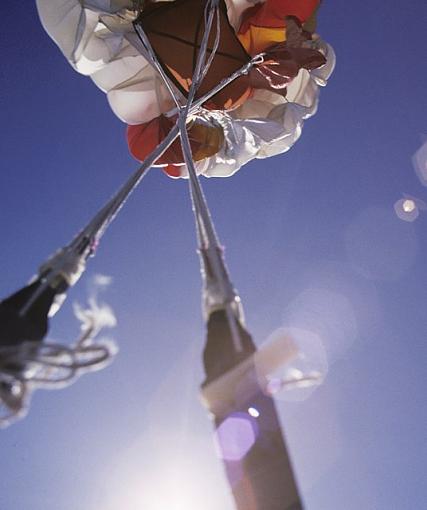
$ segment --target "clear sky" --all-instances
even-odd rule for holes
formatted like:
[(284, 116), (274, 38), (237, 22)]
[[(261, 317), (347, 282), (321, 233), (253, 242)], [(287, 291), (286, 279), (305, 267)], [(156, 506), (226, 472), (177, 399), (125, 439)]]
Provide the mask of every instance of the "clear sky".
[[(427, 191), (416, 178), (410, 159), (427, 133), (425, 2), (344, 2), (325, 0), (319, 18), (319, 32), (336, 49), (338, 66), (327, 88), (322, 91), (319, 112), (305, 126), (302, 138), (288, 154), (250, 164), (230, 179), (203, 181), (233, 279), (245, 304), (247, 323), (259, 346), (276, 328), (293, 326), (320, 336), (330, 365), (325, 383), (303, 400), (289, 394), (278, 400), (279, 410), (307, 510), (423, 510), (426, 506), (425, 466), (426, 462), (427, 211), (412, 223), (399, 220), (392, 206), (405, 192), (427, 201)], [(105, 237), (98, 254), (52, 324), (51, 339), (69, 341), (78, 333), (71, 302), (86, 300), (91, 276), (100, 273), (113, 276), (113, 284), (101, 297), (114, 308), (119, 324), (112, 334), (122, 349), (112, 365), (59, 392), (37, 391), (28, 418), (1, 432), (0, 510), (232, 510), (232, 503), (211, 438), (211, 425), (198, 399), (204, 331), (200, 310), (200, 282), (194, 230), (186, 182), (170, 180), (159, 171), (151, 171)], [(113, 115), (104, 96), (88, 79), (75, 73), (40, 26), (33, 1), (1, 3), (0, 136), (1, 171), (0, 176), (0, 293), (4, 297), (23, 284), (48, 255), (70, 239), (137, 165), (127, 153), (123, 125)]]

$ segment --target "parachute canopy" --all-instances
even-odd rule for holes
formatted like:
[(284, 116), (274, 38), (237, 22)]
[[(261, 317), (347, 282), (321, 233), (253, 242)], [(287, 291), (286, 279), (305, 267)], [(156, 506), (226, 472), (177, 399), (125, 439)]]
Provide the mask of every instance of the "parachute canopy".
[[(197, 172), (209, 176), (230, 176), (249, 160), (272, 156), (287, 151), (300, 136), (303, 122), (317, 111), (319, 86), (324, 86), (334, 67), (335, 57), (332, 48), (317, 35), (308, 31), (313, 29), (318, 0), (266, 0), (255, 5), (247, 0), (226, 0), (220, 2), (220, 41), (210, 68), (199, 90), (200, 95), (247, 62), (259, 52), (266, 52), (262, 64), (247, 76), (241, 76), (204, 105), (197, 117), (198, 128), (194, 130), (197, 146), (194, 152)], [(37, 6), (43, 25), (70, 63), (78, 72), (90, 76), (97, 86), (106, 93), (110, 105), (115, 114), (128, 125), (128, 141), (131, 152), (140, 160), (158, 144), (173, 121), (174, 102), (160, 74), (149, 62), (149, 57), (142, 49), (135, 26), (140, 26), (146, 34), (163, 68), (172, 81), (177, 95), (186, 98), (203, 30), (204, 2), (198, 0), (146, 1), (142, 10), (138, 9), (139, 2), (128, 0), (37, 0)], [(179, 141), (156, 163), (169, 166), (169, 173), (174, 176), (187, 176), (187, 170), (182, 160)], [(205, 134), (199, 124), (210, 128)], [(214, 45), (215, 29), (210, 44)]]

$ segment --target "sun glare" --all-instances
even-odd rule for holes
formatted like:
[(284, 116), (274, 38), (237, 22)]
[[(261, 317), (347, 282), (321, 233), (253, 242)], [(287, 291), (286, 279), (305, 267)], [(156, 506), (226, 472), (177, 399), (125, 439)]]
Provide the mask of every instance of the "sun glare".
[(160, 441), (151, 438), (127, 449), (114, 464), (98, 491), (99, 497), (92, 508), (103, 508), (103, 510), (179, 510), (233, 510), (232, 500), (228, 490), (221, 462), (215, 454), (213, 443), (195, 438), (186, 440), (184, 444), (179, 440), (164, 439)]

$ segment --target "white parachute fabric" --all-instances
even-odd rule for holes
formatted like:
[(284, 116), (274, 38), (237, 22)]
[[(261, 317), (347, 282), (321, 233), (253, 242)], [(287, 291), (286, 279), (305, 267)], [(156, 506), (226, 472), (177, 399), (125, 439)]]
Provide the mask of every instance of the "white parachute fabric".
[[(301, 70), (288, 86), (286, 98), (266, 90), (256, 90), (251, 98), (246, 101), (241, 107), (229, 112), (209, 112), (208, 115), (212, 116), (223, 128), (225, 136), (225, 141), (222, 148), (218, 153), (211, 157), (196, 163), (197, 172), (208, 177), (228, 177), (240, 169), (243, 165), (256, 158), (261, 159), (284, 153), (290, 149), (301, 135), (304, 121), (316, 113), (319, 99), (319, 86), (325, 86), (335, 66), (335, 54), (332, 47), (316, 35), (315, 42), (315, 48), (322, 52), (327, 61), (325, 65), (313, 71)], [(181, 176), (186, 177), (187, 173), (186, 168), (181, 167)]]
[[(124, 122), (130, 125), (145, 123), (162, 114), (166, 114), (173, 109), (174, 103), (160, 75), (143, 55), (133, 25), (137, 13), (133, 0), (36, 0), (42, 24), (74, 69), (80, 73), (90, 76), (96, 85), (105, 92), (113, 112)], [(224, 131), (224, 144), (218, 154), (195, 163), (197, 173), (207, 176), (227, 177), (233, 174), (246, 163), (256, 158), (265, 158), (285, 152), (290, 149), (300, 136), (304, 121), (316, 113), (320, 86), (325, 86), (335, 64), (334, 50), (316, 34), (313, 45), (326, 56), (326, 64), (320, 68), (310, 71), (302, 69), (288, 86), (286, 98), (267, 90), (256, 90), (251, 98), (236, 110), (225, 112), (204, 110), (200, 114), (221, 125)], [(230, 22), (237, 30), (242, 12), (255, 3), (247, 0), (226, 0)], [(180, 169), (182, 178), (189, 175), (184, 164)]]
[(96, 85), (106, 94), (113, 112), (126, 124), (136, 124), (149, 121), (172, 108), (173, 103), (159, 75), (130, 41), (137, 39), (132, 23), (136, 16), (132, 0), (37, 0), (37, 6), (40, 18), (45, 29), (58, 46), (68, 61), (77, 72), (90, 76)]

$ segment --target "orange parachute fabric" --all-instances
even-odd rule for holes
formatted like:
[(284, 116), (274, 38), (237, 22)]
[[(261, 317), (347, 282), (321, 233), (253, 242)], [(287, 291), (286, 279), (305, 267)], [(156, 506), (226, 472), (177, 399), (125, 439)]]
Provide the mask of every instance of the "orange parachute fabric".
[(285, 19), (288, 17), (295, 17), (302, 24), (308, 21), (315, 13), (320, 3), (320, 0), (267, 0), (263, 3), (260, 3), (248, 9), (243, 13), (242, 22), (238, 32), (239, 39), (247, 51), (251, 54), (256, 54), (264, 50), (269, 46), (275, 43), (285, 42), (286, 38)]

